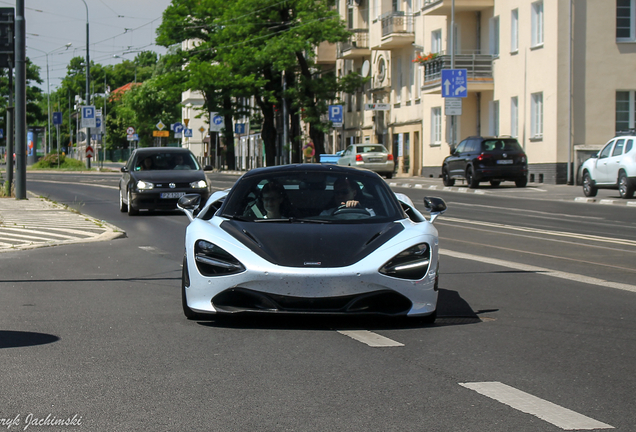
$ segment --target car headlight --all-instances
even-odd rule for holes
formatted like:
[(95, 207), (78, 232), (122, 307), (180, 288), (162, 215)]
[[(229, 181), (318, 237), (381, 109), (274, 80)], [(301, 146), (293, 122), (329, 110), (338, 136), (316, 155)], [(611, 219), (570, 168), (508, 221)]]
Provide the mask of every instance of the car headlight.
[(411, 247), (396, 255), (379, 269), (379, 272), (385, 275), (403, 279), (418, 280), (423, 278), (427, 273), (430, 262), (430, 247), (425, 242)]
[(204, 180), (198, 180), (200, 181), (195, 181), (190, 183), (190, 187), (193, 188), (199, 188), (197, 189), (207, 188), (207, 182)]
[(198, 240), (195, 244), (195, 257), (196, 265), (200, 273), (205, 276), (221, 276), (239, 273), (245, 271), (245, 267), (234, 257), (226, 251), (213, 243), (203, 240)]
[(152, 183), (139, 180), (137, 183), (137, 189), (142, 190), (147, 190), (152, 189), (154, 188), (154, 184)]

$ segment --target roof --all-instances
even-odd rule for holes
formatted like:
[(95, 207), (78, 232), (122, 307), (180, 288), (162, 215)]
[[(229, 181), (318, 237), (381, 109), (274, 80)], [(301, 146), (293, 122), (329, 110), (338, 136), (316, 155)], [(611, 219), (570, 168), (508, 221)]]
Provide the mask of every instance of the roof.
[(110, 95), (110, 99), (113, 100), (117, 100), (122, 97), (124, 93), (131, 89), (134, 86), (138, 86), (142, 84), (140, 83), (129, 83), (122, 86), (111, 91)]

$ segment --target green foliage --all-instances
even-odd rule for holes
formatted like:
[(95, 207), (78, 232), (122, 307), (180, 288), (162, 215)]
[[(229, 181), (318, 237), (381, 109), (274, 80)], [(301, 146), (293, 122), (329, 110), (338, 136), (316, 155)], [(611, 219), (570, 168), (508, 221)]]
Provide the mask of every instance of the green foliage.
[(31, 166), (30, 169), (36, 170), (47, 169), (58, 169), (58, 160), (59, 162), (59, 168), (66, 170), (87, 170), (86, 166), (84, 162), (72, 158), (68, 158), (62, 153), (50, 153)]

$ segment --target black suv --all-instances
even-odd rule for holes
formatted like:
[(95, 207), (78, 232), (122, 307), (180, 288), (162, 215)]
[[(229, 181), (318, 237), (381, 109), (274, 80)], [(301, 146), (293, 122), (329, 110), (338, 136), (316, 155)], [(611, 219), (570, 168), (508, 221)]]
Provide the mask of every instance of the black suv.
[(503, 181), (514, 181), (517, 187), (523, 187), (527, 186), (528, 173), (527, 158), (524, 151), (516, 139), (508, 137), (480, 137), (476, 136), (465, 138), (455, 149), (451, 148), (451, 154), (444, 159), (442, 170), (443, 182), (445, 186), (453, 186), (457, 178), (465, 179), (470, 188), (477, 188), (480, 182), (489, 181), (492, 186), (496, 187)]

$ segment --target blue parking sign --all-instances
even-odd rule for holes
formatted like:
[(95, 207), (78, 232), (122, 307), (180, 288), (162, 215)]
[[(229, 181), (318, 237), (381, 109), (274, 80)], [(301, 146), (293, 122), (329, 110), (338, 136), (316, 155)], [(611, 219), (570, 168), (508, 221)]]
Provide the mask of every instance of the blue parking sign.
[(328, 113), (329, 115), (329, 121), (331, 121), (334, 125), (334, 127), (341, 127), (343, 122), (343, 106), (341, 105), (331, 105), (330, 104)]
[(443, 69), (441, 72), (442, 97), (464, 98), (467, 97), (467, 69)]

